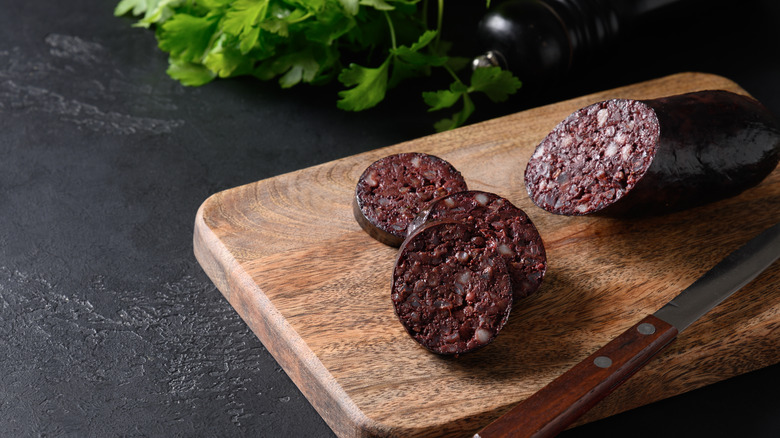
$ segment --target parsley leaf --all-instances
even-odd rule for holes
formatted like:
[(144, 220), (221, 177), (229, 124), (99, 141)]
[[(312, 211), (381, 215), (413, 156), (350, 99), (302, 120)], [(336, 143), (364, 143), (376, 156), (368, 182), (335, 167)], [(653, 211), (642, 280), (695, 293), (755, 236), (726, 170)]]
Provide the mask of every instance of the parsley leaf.
[(179, 80), (183, 85), (192, 86), (198, 86), (203, 85), (213, 80), (217, 75), (201, 64), (171, 60), (169, 67), (167, 70), (168, 75), (174, 79)]
[(475, 107), (470, 97), (466, 94), (462, 94), (462, 97), (464, 105), (462, 109), (454, 114), (452, 118), (444, 118), (433, 124), (437, 132), (440, 132), (456, 128), (462, 126), (475, 110)]
[(353, 16), (357, 14), (359, 9), (359, 1), (357, 0), (339, 0), (343, 8), (347, 13), (348, 14)]
[(132, 11), (132, 15), (139, 15), (143, 13), (148, 9), (150, 5), (154, 0), (121, 0), (115, 8), (114, 13), (115, 16), (121, 16), (126, 14)]
[(470, 91), (477, 91), (485, 93), (493, 102), (502, 102), (507, 100), (510, 95), (515, 93), (521, 87), (521, 81), (509, 72), (498, 67), (476, 68), (472, 74)]
[(463, 108), (454, 114), (452, 118), (446, 118), (437, 122), (434, 126), (437, 131), (452, 129), (461, 126), (475, 110), (475, 106), (468, 94), (478, 92), (485, 93), (491, 101), (496, 102), (505, 101), (510, 95), (515, 93), (521, 86), (521, 81), (507, 71), (503, 70), (499, 67), (476, 68), (472, 73), (469, 86), (464, 85), (458, 78), (450, 85), (449, 89), (423, 93), (424, 102), (430, 106), (429, 111), (435, 111), (454, 106), (459, 100), (463, 100)]
[(221, 77), (228, 77), (241, 74), (245, 74), (251, 69), (247, 59), (243, 56), (240, 50), (236, 48), (235, 44), (231, 44), (232, 40), (227, 34), (221, 34), (203, 59), (202, 63), (206, 67), (213, 73)]
[(279, 81), (281, 88), (287, 88), (291, 87), (301, 82), (310, 82), (314, 80), (320, 69), (320, 64), (314, 56), (312, 51), (304, 51), (291, 53), (277, 58), (270, 62), (263, 64), (255, 70), (254, 74), (261, 79), (269, 79), (279, 75), (282, 75)]
[(199, 17), (181, 13), (176, 15), (162, 24), (158, 33), (158, 44), (161, 49), (170, 53), (171, 57), (179, 61), (200, 62), (207, 51), (217, 27), (217, 21), (218, 17), (214, 16)]
[(269, 0), (235, 0), (226, 12), (221, 25), (224, 32), (238, 37), (240, 44), (240, 49), (242, 54), (247, 54), (257, 42), (259, 37), (259, 30), (258, 23), (265, 18), (268, 10)]
[(464, 95), (468, 93), (468, 88), (460, 80), (452, 83), (448, 90), (441, 90), (434, 92), (429, 92), (423, 93), (423, 97), (426, 104), (430, 105), (429, 112), (451, 107)]
[(438, 56), (434, 54), (422, 52), (422, 49), (429, 45), (434, 39), (438, 32), (429, 30), (421, 35), (417, 41), (410, 46), (401, 46), (397, 48), (390, 49), (390, 53), (406, 63), (419, 66), (442, 66), (449, 59), (445, 56)]
[(396, 8), (383, 0), (360, 0), (360, 5), (370, 6), (377, 10), (387, 11), (388, 10), (392, 10)]
[(374, 106), (384, 99), (386, 93), (388, 78), (388, 73), (391, 59), (389, 56), (378, 68), (367, 68), (355, 64), (351, 64), (348, 69), (342, 71), (338, 78), (345, 86), (356, 86), (348, 90), (344, 90), (338, 93), (341, 98), (337, 103), (338, 107), (345, 110), (358, 111), (366, 109)]
[(147, 0), (147, 6), (145, 12), (144, 18), (139, 21), (138, 25), (142, 27), (148, 27), (154, 24), (164, 22), (175, 14), (174, 8), (181, 6), (184, 0)]
[(448, 57), (444, 56), (440, 56), (429, 52), (422, 52), (433, 40), (438, 32), (433, 31), (425, 31), (416, 42), (409, 46), (402, 46), (390, 49), (390, 53), (393, 57), (393, 69), (389, 84), (390, 89), (396, 86), (403, 80), (414, 77), (429, 75), (431, 67), (443, 66), (448, 61)]

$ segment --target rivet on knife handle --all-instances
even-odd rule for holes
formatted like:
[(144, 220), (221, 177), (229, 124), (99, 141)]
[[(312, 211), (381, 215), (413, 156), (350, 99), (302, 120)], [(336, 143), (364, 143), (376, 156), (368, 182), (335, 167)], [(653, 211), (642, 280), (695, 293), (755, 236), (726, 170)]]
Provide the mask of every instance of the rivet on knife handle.
[(533, 395), (479, 432), (475, 437), (487, 438), (502, 437), (547, 437), (556, 435), (607, 395), (622, 382), (632, 375), (648, 360), (676, 337), (677, 331), (673, 326), (653, 316), (649, 315)]

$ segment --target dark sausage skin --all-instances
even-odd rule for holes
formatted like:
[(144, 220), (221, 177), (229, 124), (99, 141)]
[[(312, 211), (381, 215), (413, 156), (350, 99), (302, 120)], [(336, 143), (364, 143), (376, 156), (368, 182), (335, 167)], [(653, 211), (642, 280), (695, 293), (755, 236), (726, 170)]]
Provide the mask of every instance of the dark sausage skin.
[(467, 186), (461, 174), (448, 162), (438, 157), (422, 153), (402, 153), (382, 158), (372, 163), (363, 173), (357, 183), (353, 207), (354, 216), (363, 229), (370, 235), (382, 243), (398, 247), (407, 235), (408, 226), (414, 218), (429, 202), (455, 192), (467, 190)]
[(409, 233), (429, 222), (448, 219), (469, 224), (477, 228), (477, 230), (489, 238), (488, 245), (495, 248), (506, 260), (512, 280), (515, 301), (535, 293), (542, 281), (546, 270), (546, 254), (542, 240), (536, 228), (527, 215), (505, 198), (492, 193), (481, 191), (464, 191), (447, 196), (431, 203), (415, 218), (409, 228)]
[(661, 214), (705, 204), (736, 195), (762, 181), (777, 165), (780, 154), (780, 128), (777, 120), (762, 104), (749, 97), (719, 90), (710, 90), (649, 100), (614, 99), (597, 103), (576, 111), (555, 127), (537, 147), (526, 168), (525, 181), (527, 190), (535, 205), (553, 213), (567, 215), (582, 215), (594, 213), (613, 216), (632, 216)]
[(427, 224), (410, 234), (400, 248), (393, 273), (391, 299), (397, 316), (411, 337), (427, 349), (438, 354), (457, 355), (475, 350), (492, 342), (506, 322), (511, 310), (513, 301), (511, 280), (504, 258), (487, 244), (487, 239), (472, 226), (458, 222), (442, 221)]

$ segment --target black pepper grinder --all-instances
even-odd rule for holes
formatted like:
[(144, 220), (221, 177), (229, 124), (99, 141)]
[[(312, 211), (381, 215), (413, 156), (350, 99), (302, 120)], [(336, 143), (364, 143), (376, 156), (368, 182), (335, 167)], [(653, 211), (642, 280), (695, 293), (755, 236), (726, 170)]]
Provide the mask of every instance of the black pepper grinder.
[(608, 50), (627, 29), (658, 15), (662, 12), (696, 0), (511, 0), (497, 4), (487, 12), (478, 25), (477, 32), (480, 48), (485, 51), (472, 62), (474, 67), (495, 65), (510, 70), (525, 84), (547, 84), (558, 82), (574, 69), (598, 57)]

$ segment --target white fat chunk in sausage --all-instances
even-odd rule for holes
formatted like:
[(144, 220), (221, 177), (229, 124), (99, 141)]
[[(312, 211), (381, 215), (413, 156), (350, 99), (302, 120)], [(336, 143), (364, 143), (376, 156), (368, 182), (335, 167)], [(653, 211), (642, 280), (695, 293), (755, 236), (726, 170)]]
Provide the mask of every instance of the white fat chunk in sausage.
[(510, 247), (504, 243), (501, 243), (497, 248), (499, 253), (503, 254), (504, 255), (513, 255), (514, 253)]
[(610, 142), (607, 146), (604, 153), (606, 158), (607, 157), (612, 157), (616, 155), (618, 153), (619, 147), (615, 142)]
[(597, 119), (598, 126), (602, 126), (608, 121), (609, 117), (609, 111), (605, 108), (599, 110), (596, 115)]
[(366, 176), (365, 181), (369, 186), (370, 187), (377, 187), (379, 183), (378, 178), (378, 176), (376, 172), (371, 172)]
[(625, 146), (621, 149), (621, 153), (622, 159), (626, 161), (630, 160), (632, 153), (632, 148), (630, 144)]
[(425, 178), (432, 181), (437, 179), (437, 173), (433, 170), (425, 170), (422, 174)]
[(489, 342), (491, 338), (491, 333), (487, 330), (483, 328), (478, 328), (475, 332), (474, 336), (477, 341), (481, 344), (485, 344)]
[(534, 153), (532, 158), (540, 158), (545, 154), (545, 150), (544, 146), (539, 146)]
[(456, 282), (464, 285), (468, 284), (471, 278), (471, 271), (467, 270), (465, 270), (458, 274), (456, 278)]

